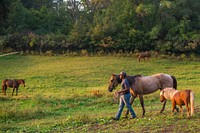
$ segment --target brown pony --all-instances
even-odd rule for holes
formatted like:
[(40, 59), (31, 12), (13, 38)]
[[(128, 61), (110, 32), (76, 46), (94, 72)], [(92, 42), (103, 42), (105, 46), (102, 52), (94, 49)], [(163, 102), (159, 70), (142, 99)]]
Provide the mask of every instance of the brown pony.
[[(126, 77), (129, 82), (129, 83), (131, 86), (130, 93), (131, 91), (131, 98), (130, 103), (132, 104), (134, 100), (138, 95), (140, 100), (140, 101), (143, 111), (143, 117), (145, 113), (144, 105), (143, 96), (143, 95), (150, 94), (157, 91), (157, 90), (161, 90), (167, 87), (172, 87), (177, 88), (177, 82), (175, 77), (167, 74), (160, 73), (158, 74), (157, 74), (149, 76), (136, 75), (134, 76), (128, 76)], [(122, 82), (119, 76), (120, 75), (112, 74), (109, 84), (108, 89), (109, 92), (113, 92), (111, 91), (116, 88), (117, 85)], [(165, 100), (162, 110), (160, 111), (161, 113), (164, 111), (166, 102)], [(126, 118), (127, 116), (129, 111), (127, 109)]]
[(13, 88), (12, 95), (12, 97), (15, 89), (16, 87), (16, 96), (18, 93), (18, 88), (21, 83), (25, 88), (25, 81), (22, 79), (15, 79), (13, 80), (9, 79), (5, 79), (3, 80), (2, 81), (2, 92), (5, 96), (6, 95), (6, 91), (7, 87), (9, 87)]
[(143, 58), (145, 62), (145, 57), (147, 60), (151, 57), (151, 53), (149, 52), (142, 52), (144, 53), (140, 53), (138, 57), (138, 61), (140, 62), (140, 59)]
[[(182, 105), (185, 105), (187, 109), (187, 115), (188, 119), (189, 117), (194, 115), (194, 95), (193, 91), (189, 90), (176, 90), (173, 88), (167, 88), (163, 89), (160, 93), (160, 101), (163, 102), (170, 99), (172, 102), (172, 111), (174, 114), (174, 109), (176, 105), (179, 105), (181, 110), (181, 115), (182, 117), (183, 113)], [(190, 107), (188, 106), (190, 103)]]

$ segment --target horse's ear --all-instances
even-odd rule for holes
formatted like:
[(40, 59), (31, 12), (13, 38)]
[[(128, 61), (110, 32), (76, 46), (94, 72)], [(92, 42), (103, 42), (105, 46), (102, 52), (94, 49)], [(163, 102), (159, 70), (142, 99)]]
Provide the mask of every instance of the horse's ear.
[(112, 76), (116, 76), (116, 74), (112, 73)]

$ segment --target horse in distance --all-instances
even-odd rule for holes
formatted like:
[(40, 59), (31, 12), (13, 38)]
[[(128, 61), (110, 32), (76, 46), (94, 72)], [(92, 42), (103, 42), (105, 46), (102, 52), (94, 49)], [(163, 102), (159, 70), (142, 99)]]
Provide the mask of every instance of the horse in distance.
[[(157, 90), (161, 90), (167, 87), (170, 87), (177, 88), (177, 81), (175, 77), (167, 74), (161, 73), (157, 73), (159, 74), (156, 74), (148, 76), (137, 75), (133, 76), (128, 76), (126, 77), (131, 87), (130, 90), (131, 94), (131, 98), (130, 103), (132, 104), (134, 100), (138, 95), (139, 97), (140, 103), (142, 107), (143, 111), (142, 116), (146, 115), (145, 114), (145, 110), (144, 105), (143, 95), (150, 94), (156, 92)], [(111, 92), (116, 88), (116, 86), (122, 82), (119, 76), (120, 75), (112, 74), (110, 80), (108, 88), (108, 91)], [(162, 108), (161, 113), (164, 111), (165, 107), (166, 101), (165, 101)], [(128, 113), (128, 109), (126, 115), (127, 118)]]
[[(176, 90), (173, 88), (167, 88), (163, 89), (160, 93), (160, 101), (163, 102), (167, 100), (171, 100), (172, 102), (172, 111), (174, 114), (174, 109), (176, 105), (179, 105), (181, 110), (181, 116), (183, 115), (183, 111), (182, 106), (185, 105), (187, 110), (187, 118), (189, 118), (189, 117), (194, 115), (194, 92), (191, 90)], [(189, 105), (190, 103), (190, 107)]]
[(16, 97), (18, 94), (18, 89), (20, 84), (24, 86), (25, 88), (25, 80), (21, 79), (15, 79), (13, 80), (9, 79), (6, 79), (2, 80), (2, 92), (5, 96), (6, 95), (6, 91), (8, 87), (13, 88), (12, 95), (13, 97), (14, 91), (16, 88)]
[(145, 58), (147, 60), (151, 57), (151, 53), (147, 51), (145, 52), (140, 53), (138, 57), (138, 61), (140, 62), (140, 59), (144, 59), (145, 62)]

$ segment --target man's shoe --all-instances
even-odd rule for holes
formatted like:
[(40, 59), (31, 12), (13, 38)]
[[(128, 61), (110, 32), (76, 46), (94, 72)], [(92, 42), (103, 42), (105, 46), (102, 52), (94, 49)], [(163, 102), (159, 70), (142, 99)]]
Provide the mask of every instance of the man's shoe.
[(137, 116), (133, 117), (130, 117), (130, 119), (135, 119), (136, 117)]
[(118, 121), (119, 119), (115, 117), (113, 117), (110, 119)]

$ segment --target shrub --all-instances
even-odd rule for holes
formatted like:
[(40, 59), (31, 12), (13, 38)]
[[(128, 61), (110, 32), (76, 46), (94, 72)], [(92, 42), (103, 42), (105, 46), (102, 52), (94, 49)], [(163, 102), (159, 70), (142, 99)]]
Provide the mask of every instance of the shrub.
[(182, 60), (186, 60), (187, 56), (185, 54), (181, 54), (180, 57)]

